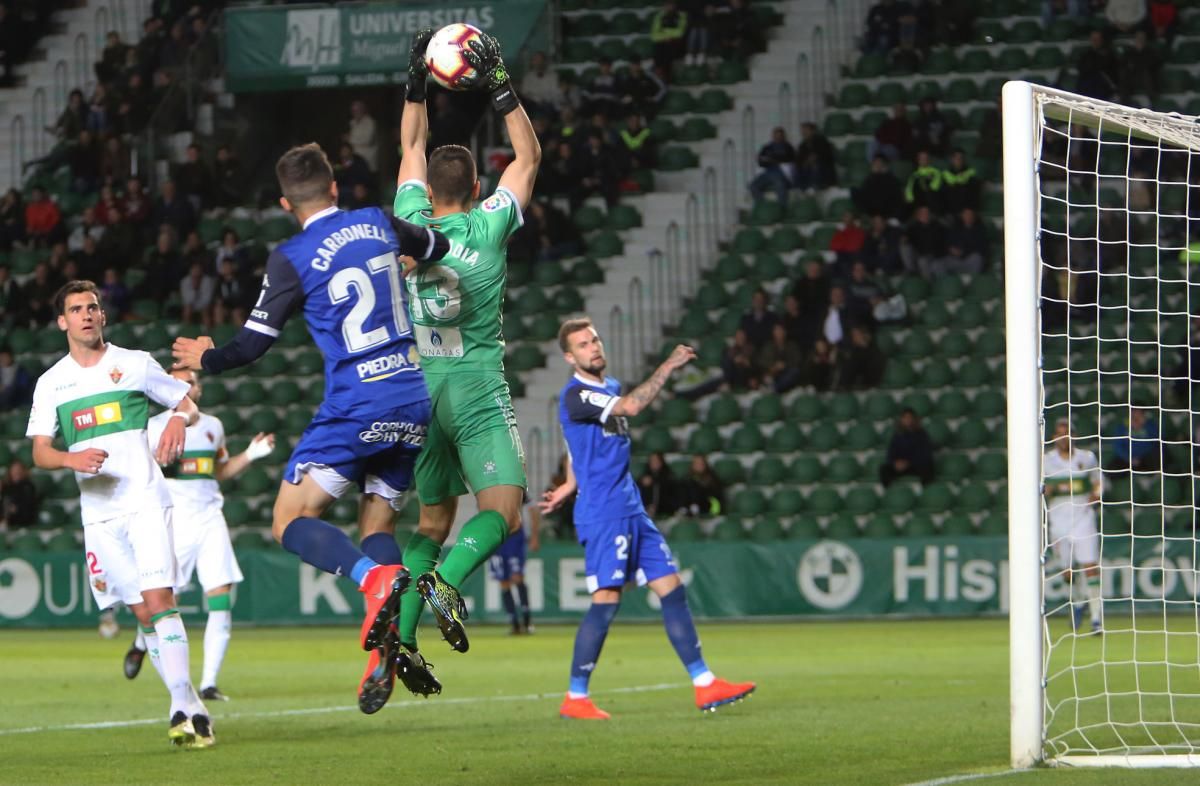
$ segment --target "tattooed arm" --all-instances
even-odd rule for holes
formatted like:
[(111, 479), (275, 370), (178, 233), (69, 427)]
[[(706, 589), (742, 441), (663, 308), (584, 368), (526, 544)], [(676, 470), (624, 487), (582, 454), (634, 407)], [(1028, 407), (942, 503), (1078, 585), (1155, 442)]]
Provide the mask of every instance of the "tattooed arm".
[(669, 378), (673, 371), (684, 366), (696, 357), (696, 351), (687, 345), (678, 345), (667, 359), (655, 371), (648, 379), (629, 393), (622, 395), (612, 410), (612, 414), (627, 416), (637, 415), (653, 401)]

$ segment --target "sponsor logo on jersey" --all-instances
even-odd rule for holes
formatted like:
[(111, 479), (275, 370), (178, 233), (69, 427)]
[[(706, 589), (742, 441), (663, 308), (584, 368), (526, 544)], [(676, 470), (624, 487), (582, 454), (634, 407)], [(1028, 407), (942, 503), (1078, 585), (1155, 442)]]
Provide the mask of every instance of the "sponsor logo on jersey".
[(498, 191), (482, 202), (481, 209), (485, 212), (496, 212), (504, 209), (508, 207), (512, 204), (511, 199), (504, 193)]
[(490, 460), (484, 463), (483, 470), (485, 474), (492, 474), (496, 473), (497, 469), (495, 462)]
[(109, 374), (111, 380), (114, 384), (118, 384), (123, 377), (123, 371), (119, 367), (115, 366), (110, 369)]
[(189, 475), (212, 475), (214, 470), (214, 459), (207, 457), (195, 457), (193, 458), (184, 458), (180, 460), (180, 466), (179, 470), (180, 474)]
[(625, 580), (625, 575), (624, 571), (620, 569), (616, 569), (613, 573), (611, 579), (614, 580)]
[(359, 433), (359, 439), (363, 442), (369, 444), (382, 442), (391, 443), (402, 443), (418, 447), (423, 446), (427, 429), (426, 425), (409, 422), (383, 421), (375, 421), (370, 428)]
[(581, 388), (579, 392), (581, 401), (603, 409), (612, 401), (613, 397), (610, 395), (587, 389)]
[(378, 357), (358, 363), (356, 368), (360, 381), (372, 382), (384, 379), (404, 371), (415, 370), (419, 365), (419, 354), (414, 346), (410, 346), (406, 352), (402, 353), (398, 352)]
[(86, 430), (98, 426), (118, 422), (122, 420), (121, 406), (117, 401), (71, 412), (71, 418), (76, 431)]

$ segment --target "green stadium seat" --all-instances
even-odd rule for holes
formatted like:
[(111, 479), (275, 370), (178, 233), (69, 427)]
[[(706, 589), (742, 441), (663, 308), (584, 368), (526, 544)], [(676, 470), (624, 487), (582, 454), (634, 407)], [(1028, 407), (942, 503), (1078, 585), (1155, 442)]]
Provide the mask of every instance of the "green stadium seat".
[(856, 418), (859, 412), (858, 400), (852, 394), (840, 394), (830, 397), (827, 401), (827, 416), (834, 422), (848, 422)]
[(844, 540), (854, 539), (860, 536), (861, 530), (854, 516), (850, 514), (841, 514), (830, 519), (822, 533), (823, 537), (831, 539)]
[(759, 396), (751, 405), (746, 417), (749, 422), (762, 424), (778, 422), (784, 419), (784, 409), (782, 399), (777, 395), (766, 393)]
[(954, 80), (948, 85), (944, 97), (947, 102), (952, 104), (959, 103), (967, 103), (976, 100), (978, 96), (978, 88), (973, 80), (963, 78)]
[(907, 513), (914, 509), (917, 501), (917, 495), (909, 484), (897, 481), (887, 488), (883, 495), (881, 502), (882, 509), (892, 514)]
[(794, 518), (785, 535), (791, 539), (816, 540), (824, 535), (818, 521), (814, 518), (806, 516)]
[(815, 456), (807, 455), (800, 455), (793, 459), (789, 470), (792, 481), (798, 484), (810, 484), (819, 481), (824, 474), (820, 462)]
[(251, 414), (247, 416), (245, 423), (247, 430), (253, 433), (274, 433), (278, 428), (280, 423), (280, 419), (277, 413), (272, 409), (264, 407), (256, 410)]
[(980, 513), (991, 509), (993, 500), (990, 491), (983, 484), (973, 483), (964, 486), (958, 496), (958, 511), (965, 513)]
[(20, 529), (10, 534), (8, 538), (8, 549), (12, 552), (19, 554), (24, 553), (35, 553), (43, 551), (43, 543), (40, 536), (36, 530), (30, 529)]
[(719, 520), (710, 532), (709, 539), (722, 542), (729, 542), (738, 541), (746, 539), (748, 535), (747, 531), (740, 520), (736, 518), (724, 518)]
[(803, 448), (806, 442), (803, 432), (795, 424), (784, 423), (773, 431), (767, 441), (766, 449), (773, 453), (790, 453), (795, 452)]
[(696, 111), (702, 114), (715, 115), (733, 108), (733, 100), (730, 94), (720, 89), (713, 88), (705, 91), (700, 95), (696, 105)]
[(976, 49), (965, 53), (959, 61), (959, 71), (966, 73), (977, 73), (991, 71), (993, 70), (993, 61), (991, 56), (986, 50)]
[(1010, 72), (1018, 72), (1027, 69), (1030, 65), (1030, 59), (1027, 53), (1023, 48), (1004, 48), (995, 61), (1000, 70)]
[(973, 348), (971, 340), (965, 333), (952, 330), (942, 337), (937, 346), (938, 351), (943, 357), (952, 358), (960, 358), (972, 354)]
[(824, 476), (827, 481), (840, 484), (861, 481), (864, 476), (864, 472), (856, 457), (849, 454), (840, 454), (832, 457), (825, 468)]
[(822, 486), (813, 490), (808, 496), (806, 506), (810, 512), (816, 515), (826, 515), (841, 512), (843, 505), (842, 498), (834, 488)]
[(953, 441), (956, 447), (964, 449), (975, 449), (983, 447), (988, 443), (990, 436), (988, 427), (976, 420), (968, 418), (955, 430)]
[(736, 398), (727, 394), (723, 394), (711, 400), (704, 421), (711, 426), (721, 426), (740, 421), (742, 417), (740, 404)]
[(931, 51), (923, 64), (921, 69), (922, 73), (933, 75), (949, 74), (957, 70), (957, 60), (952, 49), (943, 47), (939, 47)]
[(720, 481), (727, 486), (739, 483), (744, 482), (745, 478), (745, 471), (742, 464), (736, 459), (729, 457), (722, 457), (713, 462), (712, 469)]
[(956, 390), (949, 390), (942, 393), (937, 399), (936, 410), (940, 417), (949, 418), (963, 417), (972, 412), (971, 404), (965, 394)]
[(672, 543), (682, 543), (695, 542), (701, 540), (703, 535), (699, 523), (694, 519), (679, 519), (669, 530), (669, 536)]
[(984, 517), (979, 525), (978, 532), (981, 535), (994, 536), (1007, 536), (1008, 532), (1008, 517), (1006, 513), (994, 512)]
[(761, 230), (749, 228), (743, 228), (736, 233), (733, 239), (731, 248), (735, 253), (744, 254), (754, 254), (765, 250), (767, 245), (767, 239)]
[(771, 513), (778, 516), (791, 516), (800, 513), (804, 508), (804, 497), (798, 489), (784, 487), (769, 496), (768, 507)]
[(623, 231), (643, 226), (643, 217), (637, 209), (629, 205), (618, 204), (611, 207), (606, 218), (609, 229), (616, 231)]
[(711, 139), (717, 136), (717, 128), (706, 117), (692, 117), (685, 121), (680, 128), (677, 137), (677, 141), (691, 143)]
[(679, 426), (694, 422), (696, 417), (694, 407), (689, 400), (678, 398), (664, 400), (657, 420), (663, 426)]
[(878, 106), (890, 106), (900, 103), (910, 103), (908, 93), (904, 85), (898, 82), (885, 82), (876, 89), (872, 97), (872, 104)]
[(786, 534), (782, 522), (776, 517), (763, 517), (753, 523), (748, 532), (749, 539), (755, 542), (774, 542), (784, 539)]
[(764, 445), (763, 437), (757, 426), (746, 424), (739, 427), (733, 434), (728, 444), (727, 451), (736, 454), (742, 454), (760, 451)]
[(897, 531), (895, 520), (890, 514), (878, 514), (871, 517), (864, 526), (861, 532), (861, 537), (869, 539), (879, 539), (896, 537)]
[(742, 516), (749, 517), (759, 516), (767, 510), (767, 500), (762, 492), (756, 489), (742, 489), (732, 494), (731, 507), (731, 513)]
[(301, 399), (301, 391), (299, 387), (296, 383), (289, 380), (280, 380), (271, 385), (269, 391), (270, 399), (271, 403), (277, 406), (284, 407), (299, 403)]
[(833, 424), (823, 422), (815, 425), (811, 430), (805, 445), (806, 449), (819, 453), (823, 453), (835, 450), (842, 444), (842, 438), (837, 428)]
[(948, 484), (937, 482), (925, 487), (920, 496), (918, 503), (920, 509), (929, 513), (942, 513), (947, 512), (953, 507), (955, 499), (954, 491)]
[(875, 512), (880, 504), (880, 496), (875, 484), (865, 483), (859, 483), (846, 487), (844, 494), (843, 508), (857, 515), (869, 514)]
[(856, 109), (867, 105), (871, 103), (871, 92), (868, 87), (860, 83), (851, 82), (844, 85), (840, 90), (837, 103), (840, 108), (847, 109)]
[(959, 368), (956, 379), (958, 384), (965, 387), (981, 387), (990, 381), (992, 374), (984, 361), (978, 358), (974, 358), (964, 362)]
[(849, 113), (834, 111), (827, 113), (824, 123), (824, 133), (826, 137), (835, 138), (853, 133), (858, 126)]
[(939, 535), (940, 533), (934, 521), (928, 515), (921, 513), (916, 513), (909, 518), (903, 525), (899, 533), (905, 537), (931, 537)]
[(862, 414), (868, 419), (874, 421), (882, 421), (889, 420), (896, 416), (898, 409), (894, 399), (885, 393), (876, 392), (868, 396), (862, 409)]
[(591, 236), (586, 241), (586, 249), (588, 254), (595, 258), (605, 258), (619, 255), (623, 253), (624, 245), (621, 239), (616, 233), (606, 229)]
[(823, 417), (823, 408), (819, 399), (812, 396), (805, 395), (797, 398), (790, 407), (789, 416), (793, 422), (802, 423), (812, 423)]
[(689, 436), (686, 447), (687, 452), (694, 455), (708, 455), (719, 452), (724, 448), (724, 442), (717, 430), (710, 425), (703, 425), (694, 429)]
[(880, 440), (876, 435), (873, 426), (864, 422), (855, 422), (848, 427), (844, 439), (844, 448), (853, 451), (869, 451), (878, 447)]
[(239, 379), (233, 387), (233, 402), (242, 406), (250, 406), (259, 404), (266, 400), (266, 392), (261, 383), (250, 379)]
[(259, 529), (245, 529), (237, 534), (233, 540), (233, 546), (236, 552), (249, 551), (262, 549), (268, 546), (268, 540), (264, 536), (263, 531)]
[(669, 429), (659, 426), (650, 426), (644, 430), (641, 440), (641, 449), (647, 453), (653, 453), (657, 452), (666, 453), (675, 452), (675, 440)]
[(1005, 454), (1000, 452), (987, 452), (980, 455), (975, 464), (974, 477), (980, 481), (1004, 480), (1007, 476), (1007, 462)]
[(77, 530), (73, 527), (65, 529), (62, 529), (47, 540), (42, 549), (47, 552), (58, 553), (73, 553), (80, 550), (82, 543), (81, 538), (77, 537)]
[(251, 512), (249, 504), (243, 499), (239, 497), (230, 496), (225, 499), (223, 509), (223, 513), (227, 523), (231, 527), (236, 527), (245, 525), (251, 522)]

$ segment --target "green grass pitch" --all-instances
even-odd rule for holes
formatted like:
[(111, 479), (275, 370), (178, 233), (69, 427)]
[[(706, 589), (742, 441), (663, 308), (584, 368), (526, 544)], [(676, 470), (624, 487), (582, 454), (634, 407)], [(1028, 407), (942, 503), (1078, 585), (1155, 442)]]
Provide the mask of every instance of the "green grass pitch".
[[(903, 784), (977, 773), (989, 776), (969, 783), (1195, 784), (1195, 772), (1046, 770), (1007, 775), (1007, 623), (1001, 619), (961, 621), (700, 625), (706, 657), (719, 676), (757, 681), (760, 689), (751, 699), (708, 716), (697, 711), (684, 673), (658, 625), (614, 625), (592, 685), (595, 701), (615, 716), (607, 723), (569, 722), (556, 717), (567, 675), (574, 628), (544, 625), (534, 637), (509, 638), (500, 628), (475, 628), (469, 655), (451, 653), (429, 628), (425, 647), (447, 689), (439, 699), (417, 700), (398, 688), (391, 704), (377, 716), (362, 716), (353, 706), (363, 660), (352, 629), (236, 629), (220, 685), (234, 700), (212, 706), (219, 746), (209, 751), (171, 751), (165, 740), (166, 693), (149, 664), (133, 684), (120, 675), (128, 628), (113, 642), (86, 631), (5, 631), (0, 640), (0, 784), (361, 784), (373, 782), (428, 784), (666, 784), (670, 783)], [(194, 671), (198, 674), (202, 637), (198, 621), (190, 625)]]

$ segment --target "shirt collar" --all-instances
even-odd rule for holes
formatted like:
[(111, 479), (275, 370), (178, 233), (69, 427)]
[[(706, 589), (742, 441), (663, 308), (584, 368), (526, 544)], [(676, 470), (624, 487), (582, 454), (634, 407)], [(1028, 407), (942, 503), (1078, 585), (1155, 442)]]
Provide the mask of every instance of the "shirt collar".
[(576, 380), (583, 384), (595, 387), (599, 387), (603, 388), (605, 385), (605, 379), (598, 382), (588, 379), (576, 372), (572, 375)]
[(331, 205), (331, 206), (312, 215), (304, 222), (302, 229), (306, 229), (313, 223), (318, 220), (328, 216), (340, 210), (336, 205)]

